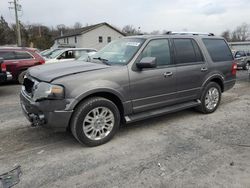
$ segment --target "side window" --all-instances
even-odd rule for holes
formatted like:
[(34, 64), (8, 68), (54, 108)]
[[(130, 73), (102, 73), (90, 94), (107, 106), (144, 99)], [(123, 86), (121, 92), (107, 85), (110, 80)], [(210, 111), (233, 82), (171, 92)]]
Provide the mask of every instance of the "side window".
[(104, 37), (100, 36), (99, 36), (98, 40), (99, 38), (99, 43), (102, 43), (103, 42), (103, 38)]
[(171, 58), (170, 54), (169, 41), (166, 39), (156, 39), (158, 40), (153, 40), (149, 42), (145, 49), (143, 51), (139, 59), (139, 62), (142, 58), (147, 57), (155, 57), (157, 62), (157, 66), (163, 66), (171, 64)]
[(6, 60), (11, 60), (15, 59), (15, 55), (14, 52), (10, 51), (0, 51), (0, 57), (4, 58)]
[(29, 53), (20, 51), (16, 51), (15, 53), (16, 59), (32, 59), (33, 58)]
[(245, 52), (241, 51), (237, 51), (235, 55), (235, 58), (238, 54), (238, 56), (242, 57), (246, 56)]
[[(197, 45), (192, 39), (174, 39), (175, 52), (175, 56), (176, 64), (191, 63), (196, 62), (200, 62), (202, 57), (201, 53), (198, 46)], [(196, 46), (192, 45), (195, 44)], [(197, 52), (197, 56), (196, 54)]]
[(196, 57), (196, 61), (199, 62), (204, 62), (204, 58), (200, 49), (197, 43), (193, 40), (192, 39), (192, 43), (195, 51)]
[(233, 57), (230, 49), (226, 43), (223, 39), (203, 39), (203, 41), (209, 53), (211, 58), (212, 58), (213, 62), (231, 61), (233, 60)]
[(70, 59), (75, 58), (75, 57), (74, 53), (75, 55), (74, 51), (70, 50), (68, 51), (66, 51), (65, 55), (65, 59)]
[(109, 35), (107, 38), (107, 42), (110, 43), (111, 41), (111, 37)]

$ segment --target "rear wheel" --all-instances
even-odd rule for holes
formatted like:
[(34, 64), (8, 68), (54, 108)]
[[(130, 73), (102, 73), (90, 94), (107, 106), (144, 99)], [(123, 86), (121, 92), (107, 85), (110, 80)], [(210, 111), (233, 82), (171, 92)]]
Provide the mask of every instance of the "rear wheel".
[(117, 130), (120, 124), (120, 114), (118, 109), (116, 105), (111, 101), (107, 99), (100, 97), (94, 97), (88, 99), (79, 105), (76, 110), (72, 118), (71, 125), (71, 130), (74, 136), (79, 142), (84, 144), (88, 146), (95, 146), (103, 144), (109, 141), (113, 137)]
[(205, 114), (214, 112), (216, 110), (220, 103), (221, 97), (221, 89), (220, 87), (217, 83), (213, 82), (209, 82), (211, 83), (207, 84), (202, 93), (201, 99), (201, 104), (197, 109), (203, 113), (205, 113)]
[(27, 71), (22, 71), (18, 76), (18, 82), (21, 84), (23, 84), (24, 79), (24, 75), (25, 76)]

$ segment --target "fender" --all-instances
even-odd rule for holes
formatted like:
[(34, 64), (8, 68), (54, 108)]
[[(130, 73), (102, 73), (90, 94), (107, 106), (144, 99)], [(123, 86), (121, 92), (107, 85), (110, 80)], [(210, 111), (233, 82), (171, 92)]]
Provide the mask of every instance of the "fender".
[(224, 76), (218, 73), (214, 74), (210, 76), (204, 81), (202, 85), (202, 90), (207, 84), (208, 83), (213, 79), (220, 79), (220, 80), (224, 86), (224, 80), (225, 80)]
[(109, 93), (116, 96), (121, 102), (122, 103), (126, 102), (125, 98), (121, 93), (121, 92), (112, 88), (104, 87), (101, 88), (99, 87), (95, 88), (88, 88), (88, 90), (86, 90), (76, 97), (72, 101), (71, 103), (67, 105), (67, 110), (73, 110), (77, 104), (87, 97), (96, 93)]

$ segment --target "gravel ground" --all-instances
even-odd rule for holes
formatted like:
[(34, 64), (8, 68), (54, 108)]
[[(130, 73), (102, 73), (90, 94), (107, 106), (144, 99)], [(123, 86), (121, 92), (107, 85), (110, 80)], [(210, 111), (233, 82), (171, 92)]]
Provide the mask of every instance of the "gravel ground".
[(9, 171), (16, 165), (21, 165), (22, 171), (21, 182), (14, 187), (96, 187), (191, 187), (250, 187), (250, 83), (246, 71), (239, 71), (237, 83), (234, 88), (223, 94), (221, 105), (215, 113), (207, 115), (200, 114), (191, 109), (124, 126), (110, 142), (101, 146), (90, 148), (81, 145), (68, 133), (59, 133), (40, 127), (33, 129), (22, 114), (19, 104), (19, 96), (20, 85), (6, 84), (0, 87), (0, 174)]

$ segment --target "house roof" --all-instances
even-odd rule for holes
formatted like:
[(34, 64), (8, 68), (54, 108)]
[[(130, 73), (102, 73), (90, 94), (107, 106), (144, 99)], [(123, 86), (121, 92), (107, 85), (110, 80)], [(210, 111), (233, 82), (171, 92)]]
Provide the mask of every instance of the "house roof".
[(57, 37), (54, 39), (59, 39), (72, 36), (80, 35), (88, 32), (101, 26), (105, 25), (111, 28), (119, 33), (124, 36), (126, 35), (124, 33), (120, 31), (116, 28), (105, 22), (102, 23), (96, 24), (95, 25), (91, 25), (86, 27), (81, 27), (83, 28), (73, 30), (69, 32), (62, 36)]

